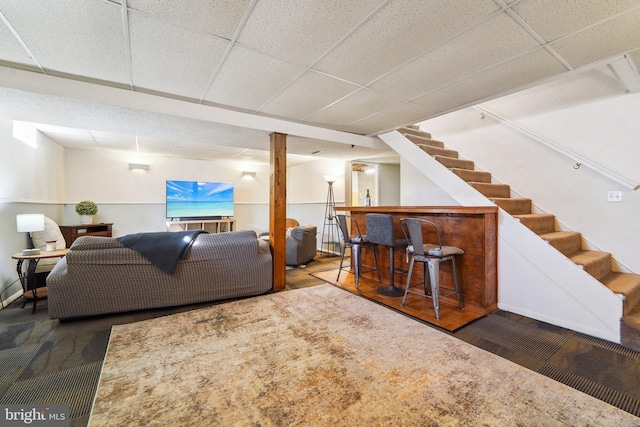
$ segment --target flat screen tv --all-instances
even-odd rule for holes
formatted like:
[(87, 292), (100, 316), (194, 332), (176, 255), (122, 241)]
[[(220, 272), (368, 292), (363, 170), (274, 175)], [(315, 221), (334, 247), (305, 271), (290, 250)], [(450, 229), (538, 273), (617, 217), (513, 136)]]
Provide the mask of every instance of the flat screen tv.
[(168, 219), (183, 220), (194, 220), (217, 219), (224, 217), (233, 217), (234, 213), (234, 187), (232, 182), (214, 182), (192, 181), (166, 180), (166, 216)]

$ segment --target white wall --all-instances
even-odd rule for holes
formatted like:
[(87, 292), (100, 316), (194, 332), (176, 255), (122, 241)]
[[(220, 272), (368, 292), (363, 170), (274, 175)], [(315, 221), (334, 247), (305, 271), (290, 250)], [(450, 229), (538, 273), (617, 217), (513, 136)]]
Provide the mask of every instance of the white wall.
[[(482, 119), (478, 110), (471, 108), (425, 122), (421, 126), (436, 138), (444, 141), (447, 147), (460, 151), (461, 155), (474, 161), (479, 168), (491, 172), (494, 178), (511, 186), (512, 190), (525, 197), (532, 198), (538, 210), (554, 214), (560, 223), (558, 228), (579, 231), (586, 240), (586, 247), (611, 252), (617, 263), (613, 266), (623, 271), (640, 272), (640, 222), (636, 219), (640, 208), (640, 191), (632, 191), (584, 166), (574, 169), (576, 161), (539, 143), (533, 138), (487, 115)], [(576, 154), (586, 161), (595, 163), (636, 183), (640, 183), (640, 139), (640, 93), (628, 94), (606, 74), (590, 71), (569, 82), (550, 83), (536, 90), (527, 91), (483, 104), (488, 109)], [(606, 193), (611, 190), (622, 191), (623, 203), (606, 202)]]
[(383, 163), (378, 165), (378, 177), (379, 181), (378, 190), (379, 193), (376, 205), (383, 206), (396, 206), (400, 205), (400, 187), (401, 189), (400, 182), (401, 176), (399, 164), (387, 164)]
[(11, 254), (16, 253), (27, 247), (27, 235), (16, 231), (16, 215), (22, 213), (42, 213), (57, 221), (61, 221), (63, 216), (62, 202), (65, 196), (65, 180), (64, 173), (65, 167), (64, 150), (42, 134), (38, 134), (36, 148), (31, 147), (12, 137), (12, 121), (0, 120), (0, 149), (3, 153), (0, 157), (0, 234), (0, 298), (4, 305), (21, 294), (21, 287), (17, 281), (16, 262), (11, 259)]
[[(233, 181), (235, 188), (235, 213), (238, 229), (252, 229), (259, 233), (269, 229), (269, 165), (230, 160), (207, 161), (149, 156), (132, 156), (119, 153), (71, 149), (63, 149), (40, 133), (36, 150), (13, 138), (11, 121), (0, 120), (0, 144), (3, 154), (0, 158), (0, 232), (3, 237), (0, 241), (0, 300), (7, 304), (21, 293), (15, 270), (16, 263), (9, 257), (27, 246), (27, 235), (16, 232), (15, 215), (19, 213), (44, 213), (60, 224), (76, 224), (80, 221), (73, 207), (79, 201), (89, 199), (98, 203), (99, 211), (94, 220), (98, 222), (113, 222), (114, 236), (147, 231), (163, 231), (165, 227), (165, 179), (220, 181)], [(301, 224), (315, 224), (321, 234), (328, 186), (322, 175), (335, 175), (334, 194), (336, 204), (344, 204), (344, 161), (320, 159), (298, 166), (290, 167), (287, 174), (288, 215), (299, 220)], [(150, 164), (149, 172), (129, 171), (129, 162)], [(255, 178), (242, 177), (242, 171), (256, 171)]]
[[(620, 342), (620, 318), (622, 314), (622, 300), (605, 287), (512, 217), (499, 210), (498, 229), (498, 302), (499, 308), (615, 342)], [(403, 185), (402, 188), (419, 186), (426, 188), (437, 186), (455, 198), (456, 205), (471, 206), (493, 205), (490, 201), (396, 131), (379, 136), (414, 167), (417, 173), (410, 185)], [(423, 180), (418, 179), (420, 174), (425, 175)]]
[[(165, 180), (172, 179), (215, 181), (230, 181), (234, 182), (235, 214), (238, 229), (252, 229), (259, 233), (268, 229), (269, 179), (269, 165), (251, 164), (245, 162), (229, 160), (215, 160), (209, 161), (147, 156), (131, 159), (127, 154), (82, 150), (70, 150), (66, 151), (67, 175), (67, 205), (65, 211), (65, 223), (78, 223), (79, 219), (74, 210), (75, 203), (87, 199), (95, 201), (98, 205), (99, 211), (94, 220), (98, 222), (113, 222), (114, 237), (137, 232), (165, 231)], [(130, 171), (128, 167), (129, 162), (149, 164), (149, 171)], [(256, 171), (256, 177), (242, 177), (242, 171)]]
[(296, 219), (301, 225), (317, 225), (317, 246), (321, 250), (322, 242), (326, 240), (325, 236), (334, 235), (338, 232), (335, 223), (325, 219), (326, 205), (329, 195), (329, 186), (324, 177), (329, 176), (334, 177), (336, 181), (332, 184), (334, 201), (336, 206), (343, 206), (345, 202), (345, 162), (331, 159), (319, 159), (319, 160), (290, 167), (287, 171), (287, 216)]
[[(155, 157), (130, 159), (124, 154), (82, 150), (66, 150), (67, 176), (65, 222), (73, 223), (79, 220), (73, 206), (80, 200), (89, 199), (99, 204), (99, 211), (94, 220), (101, 222), (114, 222), (114, 235), (120, 235), (136, 232), (165, 230), (165, 179), (175, 179), (217, 181), (233, 181), (235, 192), (235, 215), (239, 229), (252, 229), (259, 232), (268, 230), (270, 170), (268, 165), (229, 160), (214, 160), (210, 161)], [(337, 178), (333, 186), (335, 204), (344, 204), (344, 161), (321, 159), (289, 167), (287, 171), (287, 215), (296, 219), (302, 224), (312, 224), (322, 228), (328, 187), (323, 175), (331, 175)], [(130, 171), (127, 164), (131, 162), (150, 164), (149, 172)], [(255, 178), (242, 178), (241, 172), (247, 170), (256, 172)]]
[(401, 159), (401, 198), (400, 205), (407, 206), (459, 206), (459, 203), (432, 181), (427, 178), (422, 172), (405, 159)]

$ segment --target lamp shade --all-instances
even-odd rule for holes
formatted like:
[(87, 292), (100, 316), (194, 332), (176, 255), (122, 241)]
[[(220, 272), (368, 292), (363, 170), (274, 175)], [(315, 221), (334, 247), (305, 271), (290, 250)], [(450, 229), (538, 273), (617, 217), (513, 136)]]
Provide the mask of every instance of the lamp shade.
[(45, 218), (44, 214), (16, 214), (17, 232), (26, 232), (41, 231), (45, 229)]

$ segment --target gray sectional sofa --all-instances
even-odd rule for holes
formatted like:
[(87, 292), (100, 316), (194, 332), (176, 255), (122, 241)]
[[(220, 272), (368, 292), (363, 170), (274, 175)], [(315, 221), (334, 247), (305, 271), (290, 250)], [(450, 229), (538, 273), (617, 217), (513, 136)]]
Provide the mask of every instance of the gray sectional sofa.
[(172, 274), (165, 273), (137, 252), (127, 247), (114, 238), (86, 236), (80, 238), (74, 242), (65, 258), (58, 262), (47, 278), (49, 316), (54, 319), (63, 319), (144, 309), (175, 306), (263, 294), (272, 290), (272, 259), (268, 243), (259, 239), (254, 231), (238, 231), (216, 234), (200, 234), (184, 259), (180, 260)]

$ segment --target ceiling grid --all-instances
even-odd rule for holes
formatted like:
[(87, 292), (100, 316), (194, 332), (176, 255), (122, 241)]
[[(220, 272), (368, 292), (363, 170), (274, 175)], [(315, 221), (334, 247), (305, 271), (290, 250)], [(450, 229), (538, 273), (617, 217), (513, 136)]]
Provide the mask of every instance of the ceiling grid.
[[(640, 0), (597, 1), (589, 0), (431, 0), (219, 0), (58, 0), (54, 2), (0, 0), (0, 65), (199, 104), (332, 130), (370, 136), (508, 94), (627, 55), (636, 76), (640, 47)], [(199, 153), (209, 158), (224, 144), (259, 151), (261, 146), (248, 138), (263, 140), (265, 133), (222, 125), (189, 122), (192, 129), (172, 118), (176, 131), (159, 124), (156, 129), (166, 129), (164, 136), (151, 129), (149, 112), (140, 123), (131, 123), (131, 111), (109, 123), (105, 110), (93, 105), (74, 120), (86, 126), (92, 111), (99, 117), (90, 131), (113, 132), (113, 138), (123, 138), (131, 147), (130, 129), (139, 131), (141, 149), (174, 156)], [(292, 137), (291, 154), (309, 154), (325, 143), (323, 154), (343, 152), (345, 158), (360, 155), (381, 155), (382, 148), (341, 149), (339, 142)], [(75, 121), (68, 117), (55, 123), (51, 112), (49, 125), (59, 125), (51, 134), (64, 146), (66, 141), (61, 126), (72, 127)], [(6, 105), (0, 111), (10, 113), (13, 93), (5, 93)], [(68, 147), (82, 146), (77, 135), (68, 138)], [(127, 145), (113, 143), (100, 148), (125, 150)], [(184, 136), (171, 142), (178, 128)], [(110, 109), (114, 113), (123, 114), (123, 109)]]

